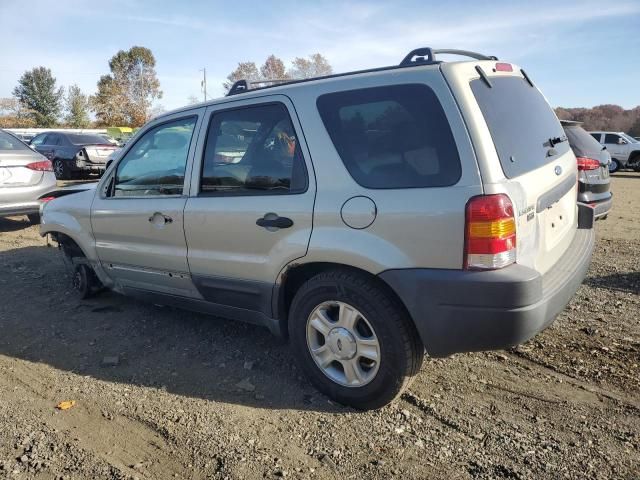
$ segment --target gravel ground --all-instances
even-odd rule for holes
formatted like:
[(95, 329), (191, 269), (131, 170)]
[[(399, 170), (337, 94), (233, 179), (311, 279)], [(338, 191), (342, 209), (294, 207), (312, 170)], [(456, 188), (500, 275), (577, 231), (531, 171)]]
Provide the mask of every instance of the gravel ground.
[[(458, 355), (444, 360), (427, 359), (411, 389), (398, 402), (378, 411), (363, 413), (335, 405), (316, 392), (294, 367), (288, 347), (261, 328), (144, 304), (108, 292), (88, 301), (74, 300), (59, 253), (20, 217), (0, 221), (0, 478), (319, 478), (468, 478), (477, 479), (640, 478), (640, 174), (620, 173), (611, 180), (616, 202), (608, 219), (597, 224), (598, 244), (588, 277), (573, 301), (550, 328), (524, 345), (509, 351)], [(62, 412), (54, 407), (64, 400), (75, 400), (75, 406)]]

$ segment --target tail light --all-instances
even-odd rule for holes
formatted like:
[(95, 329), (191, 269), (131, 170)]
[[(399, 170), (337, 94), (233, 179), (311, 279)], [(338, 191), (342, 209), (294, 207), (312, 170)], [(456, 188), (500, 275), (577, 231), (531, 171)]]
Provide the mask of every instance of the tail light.
[(41, 204), (48, 203), (50, 201), (55, 199), (57, 197), (49, 196), (48, 197), (44, 197), (39, 199), (39, 201)]
[(49, 160), (43, 160), (45, 161), (40, 161), (27, 164), (25, 167), (35, 171), (53, 171), (52, 164)]
[(595, 159), (584, 157), (577, 157), (577, 163), (578, 169), (583, 171), (588, 170), (594, 170), (600, 168), (600, 162)]
[(507, 63), (496, 63), (494, 71), (495, 69), (496, 73), (497, 71), (508, 72), (512, 72), (513, 68), (511, 64)]
[(495, 269), (502, 268), (515, 262), (516, 256), (516, 232), (514, 211), (512, 203), (508, 196), (501, 194), (494, 194), (474, 197), (468, 201), (466, 208), (464, 269)]

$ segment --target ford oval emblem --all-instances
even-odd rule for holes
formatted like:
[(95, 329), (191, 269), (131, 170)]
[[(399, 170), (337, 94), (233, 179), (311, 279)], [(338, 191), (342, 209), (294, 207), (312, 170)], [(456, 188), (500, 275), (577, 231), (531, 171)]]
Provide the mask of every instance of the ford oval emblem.
[(562, 170), (561, 166), (556, 166), (554, 170), (555, 174), (558, 176), (562, 174)]

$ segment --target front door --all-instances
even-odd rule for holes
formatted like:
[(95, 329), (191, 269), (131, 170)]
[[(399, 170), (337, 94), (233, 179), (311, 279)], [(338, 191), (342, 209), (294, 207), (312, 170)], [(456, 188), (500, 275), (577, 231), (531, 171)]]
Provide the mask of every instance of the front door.
[(211, 107), (206, 112), (207, 135), (201, 135), (195, 158), (190, 196), (185, 209), (185, 232), (188, 248), (188, 258), (193, 281), (203, 298), (220, 305), (256, 311), (271, 315), (271, 301), (274, 284), (282, 267), (306, 254), (311, 234), (315, 185), (312, 166), (296, 115), (287, 96), (274, 95), (256, 100), (244, 100)]
[(148, 290), (183, 296), (194, 296), (194, 291), (189, 276), (187, 260), (183, 213), (186, 200), (185, 178), (190, 170), (190, 159), (195, 148), (198, 126), (205, 109), (199, 109), (186, 113), (178, 114), (151, 125), (133, 144), (99, 185), (92, 207), (91, 222), (96, 244), (97, 254), (104, 269), (119, 286)]

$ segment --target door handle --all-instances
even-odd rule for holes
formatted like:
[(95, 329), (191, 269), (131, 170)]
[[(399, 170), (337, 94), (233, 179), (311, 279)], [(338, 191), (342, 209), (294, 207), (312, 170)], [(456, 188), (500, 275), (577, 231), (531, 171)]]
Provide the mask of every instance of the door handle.
[(265, 216), (256, 220), (256, 225), (265, 228), (269, 229), (273, 229), (290, 228), (295, 223), (289, 218), (285, 217), (281, 217), (274, 213), (266, 213)]
[(169, 216), (163, 214), (159, 212), (155, 212), (152, 216), (149, 217), (148, 221), (151, 223), (158, 225), (164, 224), (168, 224), (173, 222), (173, 219)]

